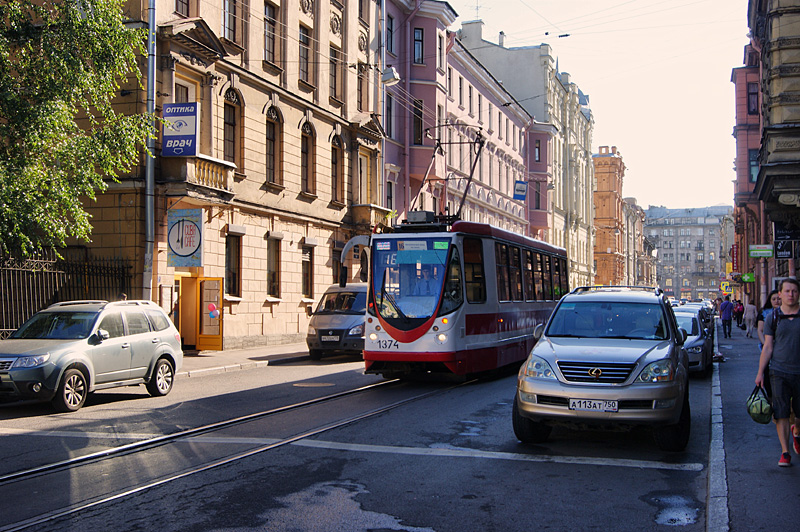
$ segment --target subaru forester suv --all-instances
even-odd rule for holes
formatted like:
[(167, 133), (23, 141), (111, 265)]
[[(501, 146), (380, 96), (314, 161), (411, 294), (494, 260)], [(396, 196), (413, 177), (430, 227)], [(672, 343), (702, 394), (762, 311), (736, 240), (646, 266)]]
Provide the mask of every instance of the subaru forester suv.
[(163, 310), (151, 301), (128, 300), (119, 302), (95, 301), (77, 301), (57, 303), (35, 314), (6, 340), (0, 342), (0, 399), (29, 399), (50, 400), (57, 410), (64, 412), (75, 411), (82, 407), (89, 393), (99, 389), (144, 384), (152, 396), (164, 396), (172, 389), (176, 371), (181, 368), (183, 357), (179, 333)]
[(658, 447), (667, 451), (682, 451), (688, 443), (691, 421), (688, 384), (688, 357), (683, 345), (687, 337), (686, 331), (678, 327), (671, 305), (660, 289), (647, 287), (615, 287), (580, 287), (565, 295), (554, 310), (543, 332), (541, 324), (535, 334), (540, 337), (520, 371), (513, 409), (513, 426), (517, 438), (524, 443), (540, 443), (546, 441), (554, 425), (559, 424), (575, 427), (611, 427), (624, 429), (644, 425), (651, 426)]

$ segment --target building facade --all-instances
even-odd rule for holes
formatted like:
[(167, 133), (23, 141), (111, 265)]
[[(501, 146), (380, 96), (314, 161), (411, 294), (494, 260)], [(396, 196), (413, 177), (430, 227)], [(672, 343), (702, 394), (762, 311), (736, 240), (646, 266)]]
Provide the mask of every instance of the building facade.
[[(157, 0), (155, 14), (156, 39), (153, 78), (142, 81), (155, 87), (155, 110), (160, 117), (169, 103), (196, 110), (188, 122), (196, 123), (197, 148), (190, 154), (170, 151), (161, 131), (154, 147), (154, 208), (152, 256), (147, 248), (147, 159), (87, 207), (94, 217), (93, 254), (128, 257), (135, 265), (133, 298), (151, 298), (172, 313), (187, 348), (216, 349), (304, 340), (307, 328), (307, 309), (337, 277), (342, 246), (352, 235), (369, 232), (375, 224), (384, 222), (388, 211), (379, 205), (383, 194), (380, 164), (381, 126), (377, 118), (382, 70), (380, 48), (382, 17), (375, 2), (315, 2), (308, 0), (269, 0), (258, 6), (236, 0), (214, 3), (191, 0)], [(146, 94), (133, 82), (122, 87), (119, 106), (132, 112), (145, 111)], [(128, 2), (127, 14), (132, 21), (148, 21), (147, 2)], [(353, 256), (345, 258), (355, 276), (359, 261)], [(218, 318), (208, 313), (211, 308), (221, 311)]]
[(644, 210), (645, 215), (644, 230), (648, 239), (653, 242), (658, 254), (657, 282), (667, 295), (679, 299), (714, 299), (720, 295), (720, 282), (726, 278), (726, 267), (728, 257), (724, 250), (728, 244), (729, 232), (732, 211), (731, 207), (713, 207), (686, 209), (670, 209), (652, 206)]
[(594, 212), (593, 193), (595, 189), (594, 171), (591, 148), (594, 119), (589, 106), (589, 99), (571, 79), (568, 73), (558, 71), (555, 58), (549, 45), (512, 48), (505, 48), (502, 32), (497, 44), (483, 38), (483, 23), (479, 21), (463, 22), (459, 35), (461, 42), (483, 65), (490, 65), (491, 71), (534, 119), (540, 141), (548, 138), (547, 157), (548, 170), (531, 175), (529, 179), (537, 182), (541, 194), (546, 193), (550, 209), (546, 231), (542, 230), (547, 242), (567, 249), (571, 286), (589, 285), (594, 283)]
[(602, 146), (593, 157), (595, 179), (597, 184), (594, 196), (594, 206), (595, 218), (594, 222), (595, 238), (594, 259), (596, 266), (595, 283), (603, 285), (624, 285), (631, 284), (626, 273), (628, 265), (625, 252), (627, 242), (624, 203), (622, 196), (622, 191), (625, 166), (621, 155), (615, 147)]

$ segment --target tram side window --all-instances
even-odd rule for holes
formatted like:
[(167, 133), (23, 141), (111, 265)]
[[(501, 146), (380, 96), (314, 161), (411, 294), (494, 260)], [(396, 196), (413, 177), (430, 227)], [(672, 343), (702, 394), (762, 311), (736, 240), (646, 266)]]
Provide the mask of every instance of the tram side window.
[(511, 299), (515, 301), (519, 301), (523, 300), (522, 287), (521, 262), (520, 251), (519, 247), (509, 247), (510, 255), (509, 275), (511, 292)]
[(508, 247), (506, 244), (496, 243), (496, 257), (497, 279), (497, 295), (498, 301), (509, 301), (509, 276), (508, 253)]
[(482, 252), (482, 240), (471, 238), (465, 238), (463, 242), (466, 292), (467, 301), (470, 303), (486, 303), (486, 283)]
[(447, 268), (444, 288), (444, 292), (439, 315), (450, 313), (462, 305), (464, 300), (462, 285), (462, 276), (460, 256), (457, 248), (453, 246), (452, 251), (451, 258)]
[(533, 277), (533, 268), (532, 261), (533, 253), (529, 250), (524, 250), (524, 265), (523, 276), (525, 292), (525, 298), (528, 300), (535, 300), (534, 284)]
[(547, 255), (542, 255), (541, 257), (543, 266), (542, 270), (543, 276), (543, 298), (546, 300), (553, 300), (553, 287), (551, 277), (551, 257)]
[(537, 300), (542, 300), (546, 299), (543, 286), (543, 268), (542, 257), (539, 253), (533, 252), (533, 274), (536, 296)]

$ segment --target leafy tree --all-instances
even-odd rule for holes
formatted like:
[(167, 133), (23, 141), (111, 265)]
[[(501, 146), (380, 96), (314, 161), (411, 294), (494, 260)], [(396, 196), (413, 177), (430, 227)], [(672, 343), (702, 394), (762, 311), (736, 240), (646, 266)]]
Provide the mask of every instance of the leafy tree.
[(0, 251), (28, 255), (38, 249), (63, 246), (69, 236), (89, 241), (91, 230), (90, 217), (81, 203), (81, 197), (95, 200), (95, 193), (105, 191), (109, 180), (116, 180), (117, 173), (129, 169), (136, 163), (152, 127), (150, 116), (143, 114), (127, 116), (113, 110), (111, 101), (127, 76), (142, 78), (136, 62), (137, 55), (146, 53), (146, 30), (127, 28), (123, 23), (122, 0), (1, 0), (0, 5), (0, 124)]

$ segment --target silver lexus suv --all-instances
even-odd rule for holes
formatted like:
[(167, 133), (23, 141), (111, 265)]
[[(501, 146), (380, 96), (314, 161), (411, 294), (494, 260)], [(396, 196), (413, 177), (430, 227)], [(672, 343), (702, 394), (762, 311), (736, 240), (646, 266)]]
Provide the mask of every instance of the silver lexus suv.
[(35, 314), (7, 339), (0, 342), (0, 399), (35, 399), (51, 401), (57, 410), (65, 412), (75, 411), (82, 407), (89, 393), (99, 389), (144, 384), (152, 396), (165, 396), (172, 388), (176, 372), (182, 365), (183, 355), (179, 333), (165, 312), (152, 301), (127, 300), (118, 302), (94, 301), (77, 301), (57, 303)]
[(686, 331), (678, 327), (671, 305), (659, 288), (626, 287), (579, 287), (560, 299), (543, 332), (541, 324), (535, 332), (540, 338), (520, 370), (513, 408), (513, 426), (517, 438), (524, 443), (540, 443), (546, 441), (554, 425), (559, 424), (575, 427), (603, 427), (628, 428), (641, 425), (651, 426), (658, 447), (667, 451), (682, 451), (688, 443), (691, 421), (688, 384), (688, 357), (683, 345), (687, 337)]

